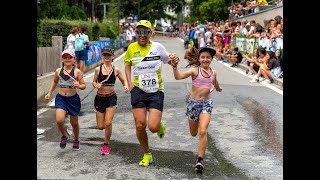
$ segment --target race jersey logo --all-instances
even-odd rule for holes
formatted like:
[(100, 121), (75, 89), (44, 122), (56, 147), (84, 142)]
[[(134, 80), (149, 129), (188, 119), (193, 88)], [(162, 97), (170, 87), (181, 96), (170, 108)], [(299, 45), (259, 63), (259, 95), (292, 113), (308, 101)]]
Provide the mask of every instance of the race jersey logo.
[(141, 55), (140, 56), (140, 51), (136, 52), (134, 52), (134, 57), (140, 57)]
[(149, 55), (157, 55), (157, 52), (150, 52)]
[(153, 61), (160, 60), (160, 56), (155, 56), (151, 57), (146, 57), (141, 61)]

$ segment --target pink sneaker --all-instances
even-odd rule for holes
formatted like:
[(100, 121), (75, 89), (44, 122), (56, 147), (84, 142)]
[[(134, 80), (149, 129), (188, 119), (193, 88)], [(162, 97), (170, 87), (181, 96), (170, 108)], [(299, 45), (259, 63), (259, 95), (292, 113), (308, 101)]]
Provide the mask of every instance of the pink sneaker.
[(66, 136), (62, 136), (61, 139), (60, 144), (60, 148), (63, 149), (66, 147), (67, 139), (67, 137)]
[(101, 148), (101, 153), (102, 155), (106, 155), (110, 153), (110, 147), (109, 149), (108, 145), (104, 144)]

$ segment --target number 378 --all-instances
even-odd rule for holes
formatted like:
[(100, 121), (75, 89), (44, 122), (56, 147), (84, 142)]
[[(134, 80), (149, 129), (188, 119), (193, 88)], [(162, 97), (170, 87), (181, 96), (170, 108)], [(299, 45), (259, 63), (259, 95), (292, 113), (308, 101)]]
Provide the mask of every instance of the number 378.
[(148, 80), (143, 80), (141, 81), (143, 86), (147, 86), (156, 84), (156, 79), (146, 79)]

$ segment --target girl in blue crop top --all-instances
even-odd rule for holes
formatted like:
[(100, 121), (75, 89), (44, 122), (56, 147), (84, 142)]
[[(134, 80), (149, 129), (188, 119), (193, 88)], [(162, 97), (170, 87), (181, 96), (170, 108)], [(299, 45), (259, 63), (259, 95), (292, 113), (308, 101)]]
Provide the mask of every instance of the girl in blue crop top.
[(192, 76), (192, 91), (190, 96), (188, 100), (187, 107), (186, 115), (188, 116), (190, 134), (195, 137), (199, 131), (198, 158), (195, 167), (195, 171), (201, 172), (204, 168), (203, 159), (207, 145), (207, 129), (209, 125), (211, 118), (211, 114), (213, 106), (213, 102), (210, 98), (210, 94), (213, 89), (212, 86), (219, 92), (223, 91), (217, 80), (217, 73), (210, 68), (211, 63), (214, 55), (216, 54), (215, 50), (211, 47), (206, 46), (201, 48), (198, 50), (194, 47), (186, 51), (184, 58), (188, 60), (190, 65), (194, 65), (196, 67), (193, 67), (184, 72), (180, 72), (177, 68), (178, 61), (173, 63), (173, 72), (176, 80), (184, 79)]

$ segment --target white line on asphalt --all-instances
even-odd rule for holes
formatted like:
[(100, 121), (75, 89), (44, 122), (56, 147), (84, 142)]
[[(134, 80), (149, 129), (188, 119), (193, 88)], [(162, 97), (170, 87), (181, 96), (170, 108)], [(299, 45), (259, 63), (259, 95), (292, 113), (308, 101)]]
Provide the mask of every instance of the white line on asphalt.
[(51, 108), (42, 108), (37, 111), (37, 116), (45, 112)]
[(124, 56), (126, 51), (125, 52), (115, 59), (114, 58), (114, 62), (112, 63), (114, 63), (120, 59)]
[[(283, 95), (283, 91), (275, 87), (270, 84), (266, 83), (268, 82), (263, 81), (259, 84), (263, 84), (262, 85), (267, 87), (273, 90), (282, 95)], [(221, 64), (222, 64), (227, 67), (247, 77), (246, 73), (236, 68), (233, 68), (229, 66), (232, 64), (221, 62), (223, 61), (216, 61), (219, 62)]]

